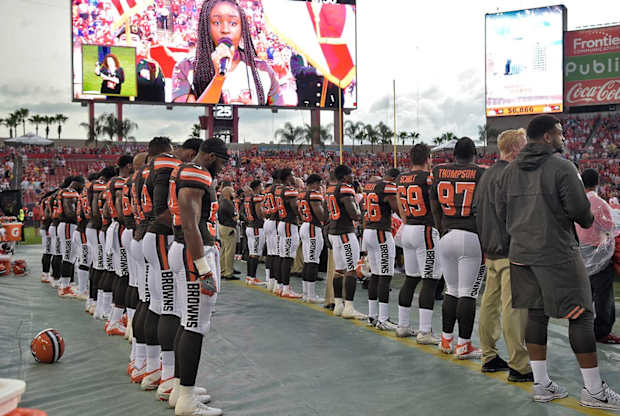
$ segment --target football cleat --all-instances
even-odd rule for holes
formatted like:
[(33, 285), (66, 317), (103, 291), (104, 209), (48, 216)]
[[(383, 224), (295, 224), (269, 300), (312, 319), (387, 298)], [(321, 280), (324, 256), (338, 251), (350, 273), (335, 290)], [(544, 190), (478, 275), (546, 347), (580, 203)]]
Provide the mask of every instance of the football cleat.
[(131, 376), (132, 373), (134, 368), (134, 364), (135, 364), (134, 360), (131, 360), (128, 365), (127, 370), (127, 375), (130, 376)]
[(455, 352), (455, 357), (460, 360), (471, 359), (480, 359), (482, 355), (481, 349), (476, 348), (472, 345), (471, 340), (463, 344), (457, 345)]
[(55, 279), (51, 278), (50, 281), (50, 285), (51, 287), (56, 289), (58, 288), (60, 283), (59, 279)]
[(42, 273), (41, 276), (41, 282), (44, 283), (50, 283), (50, 279), (48, 275), (46, 273)]
[(58, 296), (65, 298), (76, 298), (77, 295), (75, 294), (70, 286), (63, 288), (58, 290)]
[(564, 398), (568, 396), (568, 393), (566, 389), (556, 384), (555, 382), (551, 381), (548, 386), (544, 386), (540, 384), (534, 384), (533, 389), (533, 400), (540, 403), (544, 403), (552, 401), (552, 400)]
[(122, 326), (123, 325), (119, 322), (114, 322), (114, 323), (107, 325), (107, 327), (105, 331), (107, 336), (124, 336), (126, 331), (126, 328)]
[(171, 377), (165, 380), (161, 380), (156, 393), (157, 398), (162, 401), (168, 401), (171, 393), (175, 386), (175, 378)]
[(83, 292), (81, 293), (77, 292), (76, 298), (80, 300), (87, 300), (88, 298), (88, 294), (87, 292)]
[(161, 370), (157, 369), (150, 372), (145, 372), (144, 376), (141, 382), (141, 390), (148, 391), (157, 389), (160, 383), (161, 379)]
[(445, 338), (442, 334), (438, 347), (440, 351), (446, 354), (452, 354), (453, 350), (452, 343), (453, 339), (451, 338)]
[(375, 327), (377, 324), (378, 320), (375, 318), (369, 316), (367, 319), (367, 326), (370, 327)]
[(396, 328), (396, 336), (399, 337), (413, 337), (417, 335), (417, 333), (414, 328), (408, 327), (400, 327), (400, 326)]
[(345, 306), (343, 301), (341, 300), (340, 302), (336, 302), (335, 306), (333, 310), (333, 314), (336, 316), (341, 316), (343, 312)]
[(314, 297), (306, 297), (305, 303), (317, 304), (323, 304), (325, 300), (324, 298), (321, 298), (315, 295)]
[(199, 399), (199, 397), (194, 394), (187, 395), (180, 395), (175, 406), (175, 416), (219, 416), (223, 414), (222, 409), (210, 407), (202, 403)]
[(392, 322), (388, 319), (388, 320), (382, 322), (378, 321), (375, 327), (380, 330), (385, 331), (394, 331), (398, 328), (397, 324), (396, 324)]
[(88, 311), (89, 314), (94, 316), (95, 311), (96, 307), (96, 303), (92, 301)]
[(439, 337), (435, 336), (432, 332), (419, 332), (416, 337), (416, 341), (418, 344), (425, 345), (438, 345), (441, 341)]
[[(196, 385), (193, 389), (194, 396), (195, 395), (201, 403), (209, 403), (211, 400), (211, 395), (207, 394), (207, 390), (201, 387), (196, 387)], [(175, 408), (177, 402), (179, 397), (179, 389), (177, 388), (179, 383), (179, 379), (175, 379), (175, 386), (170, 394), (168, 401), (169, 408)]]
[(253, 286), (266, 286), (267, 284), (267, 283), (258, 279), (254, 277), (246, 277), (245, 282), (247, 284)]
[(268, 283), (267, 284), (267, 290), (272, 291), (273, 291), (275, 283), (275, 279), (269, 279)]
[(352, 305), (353, 304), (346, 304), (342, 312), (342, 318), (347, 319), (361, 320), (365, 320), (369, 317), (368, 316), (356, 310)]
[(277, 289), (272, 293), (276, 294), (274, 295), (280, 297), (282, 296), (282, 288), (275, 288)]
[(581, 398), (579, 402), (580, 405), (587, 407), (610, 410), (620, 410), (620, 395), (609, 387), (606, 382), (603, 382), (602, 387), (603, 387), (602, 391), (596, 394), (592, 394), (584, 387), (581, 393)]
[(146, 366), (145, 364), (142, 368), (138, 368), (134, 367), (134, 368), (131, 375), (131, 382), (133, 383), (140, 384), (142, 381), (145, 375)]
[(294, 299), (301, 299), (302, 297), (302, 295), (298, 293), (295, 292), (289, 288), (287, 291), (283, 291), (281, 297), (285, 298)]

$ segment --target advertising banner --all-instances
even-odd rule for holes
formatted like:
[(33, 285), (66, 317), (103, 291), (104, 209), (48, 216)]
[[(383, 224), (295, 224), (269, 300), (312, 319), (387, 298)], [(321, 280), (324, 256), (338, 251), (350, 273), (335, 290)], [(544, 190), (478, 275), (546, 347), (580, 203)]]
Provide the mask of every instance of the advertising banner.
[(620, 103), (620, 26), (608, 27), (573, 31), (565, 33), (565, 71), (564, 75), (565, 87), (565, 102), (567, 107), (614, 104)]

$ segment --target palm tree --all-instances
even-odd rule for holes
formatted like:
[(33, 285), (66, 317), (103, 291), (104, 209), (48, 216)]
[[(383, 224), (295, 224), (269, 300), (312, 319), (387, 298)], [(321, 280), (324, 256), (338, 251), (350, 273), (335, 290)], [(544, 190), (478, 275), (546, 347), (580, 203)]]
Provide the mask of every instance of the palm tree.
[(122, 121), (116, 119), (116, 123), (117, 131), (118, 135), (123, 139), (127, 141), (136, 141), (135, 137), (130, 135), (133, 131), (138, 129), (138, 123), (134, 122), (129, 119), (124, 118)]
[(80, 123), (80, 126), (86, 129), (87, 133), (87, 142), (91, 143), (93, 142), (97, 144), (98, 137), (99, 137), (103, 134), (102, 129), (103, 125), (102, 124), (101, 116), (94, 120), (94, 124), (92, 130), (90, 124), (84, 122)]
[(68, 119), (68, 117), (62, 114), (56, 114), (54, 117), (54, 121), (59, 124), (58, 125), (57, 129), (58, 135), (58, 139), (60, 139), (61, 138), (62, 126)]
[(101, 130), (103, 134), (107, 135), (110, 140), (107, 141), (112, 142), (114, 138), (118, 131), (117, 120), (113, 113), (102, 113), (98, 118), (101, 125)]
[(42, 123), (46, 125), (46, 138), (49, 138), (50, 125), (54, 123), (55, 122), (54, 117), (45, 115), (46, 116), (42, 116)]
[(192, 127), (192, 131), (189, 137), (191, 139), (196, 138), (201, 139), (201, 129), (200, 125), (196, 123)]
[(35, 126), (35, 132), (37, 136), (39, 133), (39, 126), (42, 122), (42, 118), (40, 115), (36, 115), (36, 114), (29, 117), (28, 121)]
[(366, 124), (364, 127), (364, 131), (363, 135), (364, 139), (370, 143), (372, 147), (372, 151), (374, 154), (374, 147), (377, 142), (378, 144), (379, 138), (379, 134), (378, 132), (372, 124)]
[(411, 141), (411, 146), (413, 146), (414, 145), (416, 140), (419, 139), (420, 135), (420, 133), (414, 131), (410, 131), (412, 132), (409, 132), (408, 137)]
[[(305, 123), (303, 128), (301, 128), (301, 133), (298, 142), (300, 143), (300, 147), (305, 144), (309, 145), (313, 147), (316, 144), (321, 147), (324, 147), (328, 142), (332, 142), (334, 139), (333, 135), (329, 132), (333, 130), (333, 126), (331, 123), (327, 126), (317, 126), (313, 127)], [(312, 139), (316, 137), (314, 136), (318, 137), (318, 142)]]
[(22, 125), (23, 129), (23, 135), (25, 135), (25, 127), (27, 119), (29, 114), (29, 110), (25, 108), (21, 108), (16, 111), (18, 115), (19, 121)]
[(440, 145), (443, 143), (447, 143), (452, 140), (456, 140), (458, 138), (457, 137), (454, 133), (450, 132), (446, 132), (439, 136), (434, 138), (433, 141), (436, 145)]
[(478, 125), (478, 132), (480, 141), (484, 143), (485, 146), (487, 146), (489, 137), (490, 138), (497, 138), (500, 132), (499, 130), (491, 127), (487, 124), (482, 125)]
[(355, 140), (360, 140), (361, 143), (361, 137), (363, 137), (362, 133), (364, 128), (364, 123), (360, 122), (354, 122), (347, 120), (344, 124), (344, 128), (343, 132), (344, 136), (349, 138), (355, 146)]
[(297, 126), (295, 128), (290, 122), (286, 122), (284, 127), (276, 130), (275, 133), (275, 138), (280, 139), (279, 142), (284, 144), (293, 145), (299, 141), (303, 133), (303, 129)]
[(386, 151), (385, 150), (385, 144), (391, 144), (392, 142), (394, 133), (393, 132), (389, 127), (382, 122), (378, 122), (380, 123), (376, 126), (376, 129), (379, 135), (379, 139), (381, 144), (382, 144), (382, 152)]
[(16, 132), (17, 127), (20, 123), (19, 116), (17, 112), (17, 111), (14, 112), (9, 114), (8, 118), (5, 121), (5, 125), (9, 128), (10, 132), (10, 137), (12, 138), (14, 132), (16, 137), (17, 135), (17, 130)]

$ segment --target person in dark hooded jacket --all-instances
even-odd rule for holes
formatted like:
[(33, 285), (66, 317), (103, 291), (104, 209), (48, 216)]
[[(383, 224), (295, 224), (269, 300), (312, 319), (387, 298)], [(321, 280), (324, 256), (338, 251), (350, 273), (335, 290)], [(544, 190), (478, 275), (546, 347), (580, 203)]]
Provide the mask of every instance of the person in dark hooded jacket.
[(496, 194), (496, 211), (500, 224), (504, 224), (510, 237), (509, 252), (511, 283), (513, 307), (529, 309), (525, 337), (534, 377), (533, 399), (538, 402), (546, 402), (568, 396), (567, 390), (551, 381), (547, 372), (546, 353), (548, 317), (569, 319), (569, 340), (582, 372), (584, 383), (580, 403), (584, 406), (615, 410), (620, 410), (620, 396), (601, 380), (597, 362), (596, 344), (593, 327), (592, 297), (588, 276), (580, 252), (574, 222), (587, 229), (592, 225), (594, 218), (577, 169), (571, 162), (560, 157), (564, 139), (562, 125), (558, 119), (548, 114), (533, 118), (527, 128), (528, 143), (515, 160), (506, 167), (499, 179)]

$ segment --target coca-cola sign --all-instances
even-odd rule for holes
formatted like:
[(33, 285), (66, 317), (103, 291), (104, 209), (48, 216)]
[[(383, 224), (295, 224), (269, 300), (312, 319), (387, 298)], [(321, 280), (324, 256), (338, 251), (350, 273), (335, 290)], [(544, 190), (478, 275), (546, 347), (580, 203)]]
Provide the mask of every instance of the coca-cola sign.
[(620, 71), (620, 26), (565, 32), (565, 69), (564, 73), (565, 89), (565, 103), (567, 107), (613, 104), (620, 103), (620, 79), (618, 75)]

